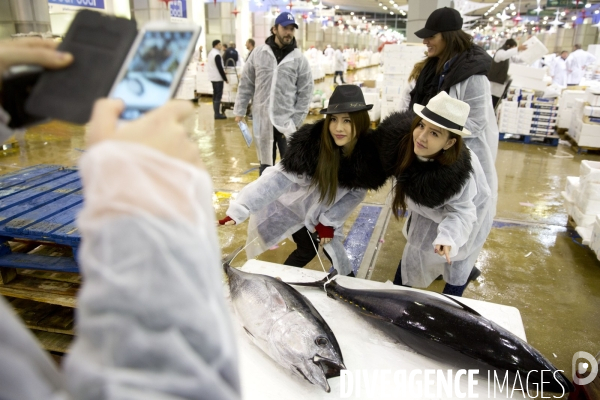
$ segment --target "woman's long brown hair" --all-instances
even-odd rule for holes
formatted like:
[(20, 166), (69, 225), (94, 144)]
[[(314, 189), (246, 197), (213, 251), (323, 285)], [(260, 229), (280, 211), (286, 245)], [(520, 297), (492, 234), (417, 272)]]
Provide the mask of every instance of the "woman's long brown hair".
[(360, 135), (368, 130), (370, 126), (370, 119), (367, 110), (349, 113), (352, 125), (352, 138), (346, 149), (343, 149), (336, 145), (334, 140), (329, 131), (329, 127), (331, 120), (331, 115), (327, 114), (321, 135), (321, 140), (319, 158), (314, 176), (312, 178), (311, 184), (317, 187), (320, 193), (319, 202), (325, 201), (328, 205), (332, 204), (336, 199), (338, 183), (338, 175), (341, 159), (341, 157), (349, 157), (352, 153)]
[[(396, 218), (399, 218), (399, 210), (404, 214), (407, 209), (405, 188), (401, 179), (397, 179), (416, 161), (417, 156), (414, 152), (414, 138), (413, 133), (423, 119), (418, 115), (413, 121), (410, 128), (410, 133), (406, 134), (401, 140), (397, 163), (395, 173), (396, 180), (394, 188), (394, 197), (392, 203), (392, 209)], [(463, 145), (463, 141), (461, 136), (447, 130), (443, 129), (440, 130), (449, 134), (448, 139), (456, 139), (455, 144), (446, 151), (442, 151), (435, 156), (434, 160), (442, 165), (450, 165), (457, 161)]]
[[(440, 74), (443, 70), (444, 64), (455, 56), (468, 50), (473, 46), (473, 37), (462, 30), (457, 30), (455, 31), (441, 32), (442, 39), (444, 39), (445, 47), (441, 54), (437, 57), (438, 59), (436, 69), (436, 74)], [(428, 62), (435, 62), (433, 59), (427, 58), (424, 60), (415, 64), (409, 77), (409, 81), (414, 80), (416, 81), (422, 70)]]

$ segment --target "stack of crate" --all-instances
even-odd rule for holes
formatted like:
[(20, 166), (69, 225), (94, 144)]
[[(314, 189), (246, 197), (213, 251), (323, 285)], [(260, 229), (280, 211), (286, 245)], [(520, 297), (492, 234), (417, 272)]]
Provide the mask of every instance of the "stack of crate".
[(577, 230), (584, 240), (584, 244), (590, 244), (594, 251), (600, 254), (600, 220), (597, 215), (600, 215), (600, 162), (584, 160), (580, 165), (580, 177), (567, 177), (567, 182), (565, 190), (562, 194), (565, 199), (565, 205), (567, 212), (574, 222)]
[(382, 58), (384, 72), (383, 81), (381, 108), (381, 119), (385, 118), (390, 113), (399, 110), (401, 102), (401, 94), (408, 83), (408, 79), (414, 65), (425, 58), (426, 45), (418, 44), (402, 44), (398, 45), (385, 45)]
[(584, 98), (575, 99), (574, 103), (570, 126), (568, 131), (570, 136), (574, 139), (578, 146), (596, 148), (600, 148), (600, 88), (590, 88), (586, 89)]

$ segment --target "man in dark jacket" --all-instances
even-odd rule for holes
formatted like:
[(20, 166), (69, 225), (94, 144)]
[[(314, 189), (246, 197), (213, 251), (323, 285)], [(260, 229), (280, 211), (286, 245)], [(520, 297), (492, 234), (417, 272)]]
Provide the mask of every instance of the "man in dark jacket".
[(224, 53), (224, 63), (225, 67), (235, 67), (238, 61), (239, 57), (237, 50), (235, 48), (235, 44), (231, 41), (228, 46)]

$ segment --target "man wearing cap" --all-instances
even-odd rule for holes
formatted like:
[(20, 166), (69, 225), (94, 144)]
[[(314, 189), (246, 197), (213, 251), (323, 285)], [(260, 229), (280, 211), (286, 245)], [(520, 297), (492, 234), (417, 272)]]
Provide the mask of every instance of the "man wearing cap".
[(260, 45), (252, 51), (244, 68), (240, 82), (233, 112), (238, 123), (245, 116), (248, 104), (252, 99), (253, 128), (260, 164), (260, 174), (268, 167), (275, 164), (277, 145), (282, 159), (284, 157), (287, 144), (286, 138), (293, 134), (306, 118), (313, 93), (313, 80), (310, 66), (308, 61), (297, 47), (293, 32), (298, 27), (292, 14), (284, 11), (276, 18), (272, 33), (264, 45)]

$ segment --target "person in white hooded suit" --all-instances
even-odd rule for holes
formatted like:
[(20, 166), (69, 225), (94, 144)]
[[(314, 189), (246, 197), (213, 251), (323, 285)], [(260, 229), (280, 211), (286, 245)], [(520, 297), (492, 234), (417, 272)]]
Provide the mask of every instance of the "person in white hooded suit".
[(579, 85), (584, 76), (584, 72), (587, 65), (590, 65), (596, 63), (596, 57), (590, 53), (582, 49), (580, 44), (574, 44), (574, 51), (567, 57), (566, 62), (568, 71), (567, 84), (569, 86)]
[(256, 47), (249, 57), (242, 74), (233, 112), (238, 123), (245, 116), (248, 104), (252, 99), (253, 119), (253, 129), (260, 165), (260, 174), (267, 168), (275, 164), (276, 156), (276, 143), (283, 159), (287, 145), (287, 138), (301, 126), (308, 112), (313, 93), (313, 81), (311, 69), (308, 60), (296, 46), (293, 29), (298, 27), (291, 13), (283, 12), (276, 18), (273, 35), (266, 39), (266, 44)]
[(403, 233), (408, 239), (393, 283), (407, 286), (426, 287), (441, 274), (446, 282), (443, 293), (461, 296), (471, 278), (474, 264), (492, 227), (494, 212), (493, 196), (477, 154), (467, 147), (463, 138), (472, 134), (465, 127), (470, 108), (466, 102), (454, 99), (444, 92), (439, 92), (426, 106), (415, 104), (413, 108), (415, 112), (394, 113), (384, 120), (377, 129), (381, 159), (387, 174), (394, 176), (396, 180), (393, 204), (394, 211), (408, 211)]

